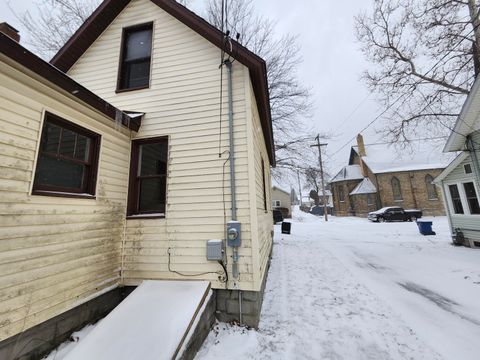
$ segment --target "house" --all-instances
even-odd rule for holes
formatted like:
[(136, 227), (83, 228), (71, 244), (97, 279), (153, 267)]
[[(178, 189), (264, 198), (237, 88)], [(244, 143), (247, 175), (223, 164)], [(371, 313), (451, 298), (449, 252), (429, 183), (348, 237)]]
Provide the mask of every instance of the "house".
[(451, 231), (456, 243), (474, 247), (480, 247), (480, 144), (480, 83), (477, 78), (470, 92), (445, 146), (444, 151), (449, 153), (454, 152), (461, 152), (438, 177), (434, 180), (442, 189), (445, 200), (445, 208), (449, 221)]
[(385, 206), (400, 206), (407, 209), (412, 208), (422, 209), (425, 215), (444, 215), (444, 210), (440, 194), (433, 182), (434, 178), (439, 175), (452, 159), (451, 154), (437, 153), (431, 143), (427, 141), (412, 141), (411, 148), (397, 151), (387, 144), (364, 144), (363, 137), (360, 133), (357, 137), (357, 145), (352, 147), (348, 164), (341, 169), (330, 181), (333, 195), (335, 214), (339, 216), (367, 216), (369, 212), (374, 211)]
[[(237, 320), (251, 326), (258, 324), (272, 244), (271, 178), (270, 169), (275, 163), (265, 61), (260, 58), (173, 0), (105, 0), (48, 64), (5, 35), (0, 34), (0, 143), (2, 162), (1, 180), (0, 317), (0, 350), (11, 351), (20, 340), (27, 340), (32, 353), (58, 339), (45, 334), (66, 334), (81, 324), (118, 304), (121, 293), (145, 280), (208, 280), (214, 292), (217, 318), (224, 321)], [(226, 252), (220, 261), (207, 259), (207, 241), (221, 239)], [(40, 333), (45, 342), (35, 342)]]
[(291, 193), (284, 190), (276, 186), (273, 186), (271, 191), (272, 197), (272, 208), (274, 209), (278, 209), (283, 208), (288, 210), (288, 213), (284, 214), (285, 219), (286, 218), (291, 218), (292, 214), (292, 210)]

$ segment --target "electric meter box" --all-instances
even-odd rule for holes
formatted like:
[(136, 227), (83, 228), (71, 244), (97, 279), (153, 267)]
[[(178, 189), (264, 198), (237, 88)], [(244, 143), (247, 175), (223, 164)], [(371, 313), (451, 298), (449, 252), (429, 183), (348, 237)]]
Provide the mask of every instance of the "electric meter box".
[(222, 261), (224, 258), (224, 241), (222, 240), (208, 240), (207, 243), (207, 260), (212, 261)]
[(229, 247), (240, 247), (241, 245), (241, 226), (240, 222), (236, 221), (229, 221), (227, 224), (227, 243)]

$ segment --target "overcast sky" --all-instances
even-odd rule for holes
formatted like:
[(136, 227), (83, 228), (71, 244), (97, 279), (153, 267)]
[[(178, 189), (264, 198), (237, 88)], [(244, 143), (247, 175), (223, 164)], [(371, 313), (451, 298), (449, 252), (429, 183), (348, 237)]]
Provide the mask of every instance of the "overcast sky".
[[(320, 0), (255, 0), (255, 6), (259, 13), (277, 22), (277, 31), (279, 35), (287, 33), (298, 34), (304, 60), (299, 69), (299, 77), (307, 86), (311, 87), (314, 98), (315, 110), (311, 126), (320, 133), (331, 133), (335, 136), (328, 141), (328, 155), (333, 154), (379, 113), (379, 109), (372, 97), (367, 98), (369, 93), (360, 79), (361, 74), (368, 66), (363, 57), (355, 37), (354, 16), (363, 11), (368, 11), (372, 4), (372, 0)], [(334, 172), (347, 163), (350, 146), (346, 146), (343, 150), (329, 159), (329, 169)], [(6, 21), (20, 30), (23, 30), (7, 6), (7, 0), (0, 0), (0, 21)], [(33, 4), (33, 0), (11, 0), (12, 7), (20, 11)], [(190, 0), (190, 8), (201, 15), (203, 11), (205, 0)], [(373, 128), (364, 133), (366, 143), (376, 142), (378, 138)]]

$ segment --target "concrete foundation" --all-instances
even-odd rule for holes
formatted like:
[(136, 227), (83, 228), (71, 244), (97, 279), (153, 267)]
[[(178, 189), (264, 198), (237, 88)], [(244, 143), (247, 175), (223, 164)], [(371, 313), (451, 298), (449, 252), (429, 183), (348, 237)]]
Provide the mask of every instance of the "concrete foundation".
[(133, 289), (133, 288), (117, 288), (47, 321), (10, 338), (0, 342), (0, 359), (9, 360), (29, 360), (40, 359), (69, 338), (72, 333), (82, 328), (86, 325), (95, 322), (104, 317), (118, 305)]

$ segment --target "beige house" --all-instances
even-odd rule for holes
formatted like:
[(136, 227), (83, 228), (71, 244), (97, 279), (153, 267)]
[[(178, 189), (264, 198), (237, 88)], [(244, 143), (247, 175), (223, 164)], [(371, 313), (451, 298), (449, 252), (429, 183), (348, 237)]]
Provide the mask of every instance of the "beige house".
[(288, 214), (283, 217), (291, 218), (292, 214), (291, 193), (288, 192), (276, 186), (272, 186), (272, 208), (274, 209), (278, 209), (283, 208), (288, 210)]
[[(272, 243), (272, 227), (270, 166), (275, 164), (265, 62), (173, 0), (105, 0), (52, 60), (52, 66), (44, 62), (4, 34), (0, 34), (0, 155), (2, 159), (0, 196), (0, 357), (16, 343), (20, 333), (27, 331), (34, 337), (39, 328), (58, 329), (58, 321), (84, 305), (94, 314), (96, 306), (104, 310), (115, 305), (121, 288), (139, 285), (144, 279), (209, 280), (216, 293), (217, 316), (222, 320), (243, 319), (244, 323), (254, 326), (258, 323)], [(207, 240), (223, 239), (226, 253), (221, 262), (206, 259)], [(227, 241), (225, 234), (233, 228), (238, 231)], [(237, 303), (243, 299), (243, 314), (239, 314)], [(63, 327), (63, 335), (79, 322)]]

